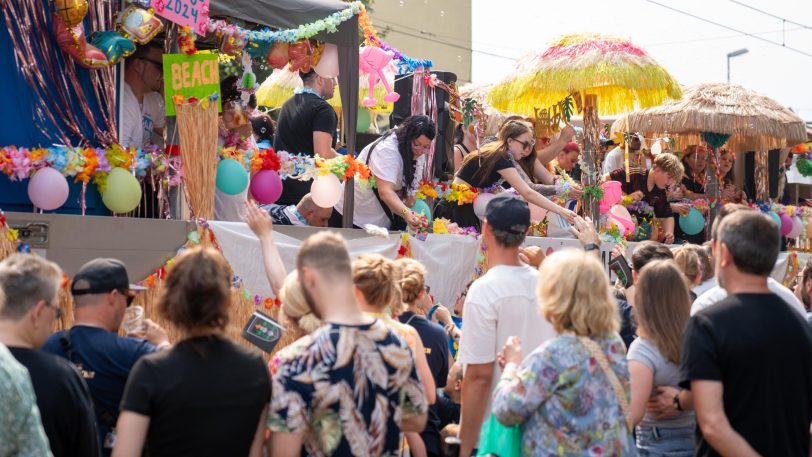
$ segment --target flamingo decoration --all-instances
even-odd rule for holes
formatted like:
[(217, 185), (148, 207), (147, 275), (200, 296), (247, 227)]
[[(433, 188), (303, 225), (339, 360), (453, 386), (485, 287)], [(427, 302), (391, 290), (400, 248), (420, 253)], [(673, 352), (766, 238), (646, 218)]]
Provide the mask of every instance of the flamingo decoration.
[(362, 103), (365, 107), (373, 107), (378, 103), (374, 97), (374, 89), (379, 79), (388, 93), (384, 96), (384, 101), (391, 103), (395, 102), (401, 98), (399, 94), (393, 91), (386, 78), (383, 73), (383, 69), (387, 66), (394, 56), (393, 52), (386, 51), (380, 48), (371, 46), (365, 46), (360, 49), (359, 62), (359, 66), (361, 71), (368, 74), (368, 97), (365, 98)]

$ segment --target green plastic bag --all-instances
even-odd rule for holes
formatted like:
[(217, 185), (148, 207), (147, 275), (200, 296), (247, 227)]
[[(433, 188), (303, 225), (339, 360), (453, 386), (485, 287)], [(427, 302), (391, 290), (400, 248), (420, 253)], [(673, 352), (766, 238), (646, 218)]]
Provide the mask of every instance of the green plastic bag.
[(481, 431), (478, 451), (477, 455), (482, 456), (495, 455), (499, 457), (520, 457), (522, 454), (522, 427), (518, 425), (507, 427), (500, 423), (492, 413), (487, 421), (484, 423)]

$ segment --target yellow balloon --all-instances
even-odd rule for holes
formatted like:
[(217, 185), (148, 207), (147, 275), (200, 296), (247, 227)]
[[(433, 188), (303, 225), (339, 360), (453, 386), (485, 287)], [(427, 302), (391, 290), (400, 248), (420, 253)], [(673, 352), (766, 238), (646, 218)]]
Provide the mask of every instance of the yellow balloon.
[(137, 179), (128, 171), (119, 167), (112, 169), (107, 178), (105, 190), (102, 195), (102, 200), (106, 207), (114, 213), (126, 213), (131, 211), (139, 205), (142, 194), (141, 186)]
[(55, 13), (70, 27), (74, 26), (82, 22), (88, 11), (88, 4), (87, 0), (55, 0)]

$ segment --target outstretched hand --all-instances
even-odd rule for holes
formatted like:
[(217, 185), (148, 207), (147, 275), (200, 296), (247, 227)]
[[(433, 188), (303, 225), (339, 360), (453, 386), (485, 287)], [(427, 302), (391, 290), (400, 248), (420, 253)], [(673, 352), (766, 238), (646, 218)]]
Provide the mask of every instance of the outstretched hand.
[(244, 219), (255, 235), (259, 238), (270, 236), (273, 232), (273, 222), (268, 212), (259, 208), (255, 202), (251, 201), (245, 201), (246, 209)]
[(575, 220), (572, 226), (569, 230), (579, 241), (584, 246), (593, 243), (599, 245), (601, 244), (599, 236), (590, 218), (583, 218), (576, 215)]

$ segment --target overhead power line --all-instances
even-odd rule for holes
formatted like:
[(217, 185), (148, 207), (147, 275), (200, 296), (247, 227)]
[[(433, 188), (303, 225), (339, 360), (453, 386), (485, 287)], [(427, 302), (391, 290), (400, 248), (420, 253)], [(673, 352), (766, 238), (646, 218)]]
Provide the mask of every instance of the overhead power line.
[(771, 17), (782, 21), (786, 23), (793, 24), (801, 27), (805, 29), (812, 29), (812, 26), (805, 25), (773, 14), (754, 7), (750, 5), (744, 3), (737, 0), (730, 0), (731, 2), (741, 6)]
[(812, 57), (812, 54), (799, 49), (788, 46), (784, 44), (772, 41), (754, 34), (731, 27), (696, 15), (652, 0), (647, 0), (648, 2), (673, 11), (704, 22), (733, 31), (740, 34), (789, 50), (808, 57)]

